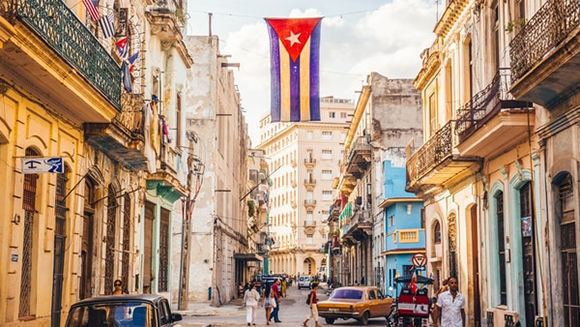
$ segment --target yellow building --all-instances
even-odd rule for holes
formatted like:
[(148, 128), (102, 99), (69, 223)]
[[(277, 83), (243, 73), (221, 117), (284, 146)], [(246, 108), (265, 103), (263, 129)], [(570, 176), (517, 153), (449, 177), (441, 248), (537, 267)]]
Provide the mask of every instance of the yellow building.
[(339, 162), (343, 156), (343, 147), (340, 143), (346, 136), (346, 128), (354, 110), (352, 101), (330, 97), (323, 97), (320, 104), (321, 122), (277, 123), (270, 123), (270, 116), (265, 116), (260, 122), (260, 144), (258, 148), (264, 150), (269, 161), (272, 185), (269, 196), (269, 231), (275, 242), (271, 249), (269, 259), (269, 270), (274, 273), (313, 275), (326, 270), (326, 255), (318, 251), (327, 239), (327, 227), (321, 223), (335, 197), (335, 192), (332, 187), (334, 177), (339, 175)]
[[(61, 311), (78, 299), (83, 219), (83, 188), (74, 188), (86, 174), (83, 124), (88, 122), (101, 123), (110, 122), (121, 108), (120, 69), (107, 52), (68, 8), (62, 9), (61, 23), (68, 26), (64, 29), (55, 29), (57, 21), (46, 14), (54, 4), (31, 1), (3, 1), (0, 5), (0, 124), (0, 201), (4, 204), (0, 221), (0, 260), (5, 263), (0, 269), (0, 326), (40, 326), (59, 325)], [(21, 157), (50, 157), (63, 157), (66, 172), (62, 174), (22, 174)], [(56, 42), (65, 38), (69, 43)], [(89, 52), (94, 58), (88, 63)]]

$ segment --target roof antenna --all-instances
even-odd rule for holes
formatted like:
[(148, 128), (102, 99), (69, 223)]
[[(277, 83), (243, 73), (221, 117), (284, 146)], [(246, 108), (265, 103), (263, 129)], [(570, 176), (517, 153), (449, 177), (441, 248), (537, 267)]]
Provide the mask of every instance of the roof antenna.
[(212, 19), (213, 13), (209, 12), (208, 13), (209, 32), (209, 35), (211, 38), (212, 34)]

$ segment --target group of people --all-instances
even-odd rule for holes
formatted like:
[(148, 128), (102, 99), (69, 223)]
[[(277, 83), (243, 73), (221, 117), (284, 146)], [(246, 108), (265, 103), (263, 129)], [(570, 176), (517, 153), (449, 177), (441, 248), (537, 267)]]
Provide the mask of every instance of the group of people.
[(246, 307), (246, 320), (248, 326), (255, 325), (257, 311), (259, 306), (265, 307), (266, 323), (268, 326), (273, 318), (275, 323), (280, 323), (281, 321), (278, 316), (280, 307), (280, 298), (282, 294), (281, 279), (277, 279), (273, 284), (266, 283), (258, 291), (256, 282), (252, 282), (246, 291), (245, 290), (243, 301)]

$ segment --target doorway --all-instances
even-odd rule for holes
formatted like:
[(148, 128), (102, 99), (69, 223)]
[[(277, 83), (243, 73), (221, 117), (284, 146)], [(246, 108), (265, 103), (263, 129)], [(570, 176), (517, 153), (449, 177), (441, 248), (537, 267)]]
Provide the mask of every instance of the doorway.
[(53, 268), (52, 303), (51, 322), (51, 326), (55, 327), (59, 327), (61, 319), (62, 299), (63, 285), (64, 271), (66, 231), (66, 216), (67, 210), (65, 198), (66, 194), (68, 168), (65, 164), (64, 174), (57, 174), (55, 209), (54, 249)]
[(152, 247), (153, 225), (155, 214), (155, 204), (146, 200), (145, 205), (145, 216), (144, 223), (145, 221), (144, 242), (144, 250), (143, 273), (143, 293), (151, 293), (152, 291), (151, 287), (153, 275), (152, 272), (152, 263), (153, 251)]
[(93, 254), (93, 246), (94, 216), (95, 212), (94, 203), (95, 198), (94, 193), (95, 193), (93, 181), (87, 178), (85, 182), (85, 191), (83, 223), (82, 241), (81, 248), (81, 270), (79, 295), (80, 299), (90, 298), (92, 294), (91, 285), (92, 266)]
[(532, 204), (531, 183), (527, 182), (520, 190), (520, 210), (521, 230), (522, 252), (523, 275), (524, 285), (525, 321), (527, 327), (533, 327), (535, 318), (537, 311), (536, 285), (535, 266), (535, 242), (534, 235), (535, 225), (534, 216), (532, 210)]
[(478, 232), (477, 209), (477, 205), (473, 205), (470, 209), (471, 235), (471, 256), (472, 260), (471, 264), (473, 273), (473, 291), (474, 297), (473, 301), (474, 305), (473, 309), (474, 321), (474, 327), (481, 327), (481, 315), (479, 281), (480, 274), (479, 271), (479, 243)]

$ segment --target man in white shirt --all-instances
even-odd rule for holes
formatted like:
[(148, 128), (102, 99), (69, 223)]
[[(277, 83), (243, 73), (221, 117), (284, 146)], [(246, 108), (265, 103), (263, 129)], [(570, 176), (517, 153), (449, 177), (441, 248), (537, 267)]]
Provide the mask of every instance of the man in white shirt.
[[(464, 309), (465, 305), (465, 301), (464, 296), (460, 293), (458, 291), (457, 279), (453, 277), (448, 280), (449, 290), (439, 294), (436, 305), (436, 309), (434, 312), (434, 320), (435, 326), (448, 327), (465, 327), (465, 313)], [(439, 325), (439, 316), (441, 318), (441, 322)]]

